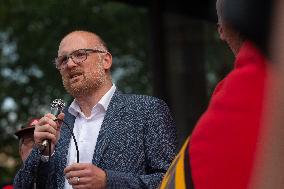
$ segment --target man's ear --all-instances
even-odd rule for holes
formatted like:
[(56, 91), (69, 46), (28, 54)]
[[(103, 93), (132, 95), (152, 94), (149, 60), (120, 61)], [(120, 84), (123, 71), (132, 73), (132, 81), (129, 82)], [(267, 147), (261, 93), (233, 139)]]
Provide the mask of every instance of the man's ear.
[(112, 64), (112, 55), (111, 54), (107, 52), (103, 57), (103, 65), (104, 69), (109, 70), (111, 68)]

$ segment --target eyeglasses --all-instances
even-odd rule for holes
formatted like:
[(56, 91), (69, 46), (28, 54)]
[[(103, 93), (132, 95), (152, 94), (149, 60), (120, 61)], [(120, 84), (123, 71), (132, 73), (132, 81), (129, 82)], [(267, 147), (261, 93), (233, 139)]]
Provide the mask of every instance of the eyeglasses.
[(104, 53), (108, 52), (106, 50), (96, 49), (79, 49), (74, 51), (69, 54), (63, 55), (56, 58), (55, 59), (54, 63), (57, 69), (62, 70), (60, 69), (65, 69), (69, 58), (73, 59), (72, 60), (75, 64), (79, 64), (85, 61), (91, 52), (92, 53)]

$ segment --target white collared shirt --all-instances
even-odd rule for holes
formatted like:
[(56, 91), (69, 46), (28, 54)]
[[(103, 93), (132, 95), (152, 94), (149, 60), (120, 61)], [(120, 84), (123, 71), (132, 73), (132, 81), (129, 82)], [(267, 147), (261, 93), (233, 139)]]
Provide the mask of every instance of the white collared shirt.
[[(68, 110), (70, 114), (74, 115), (76, 117), (73, 130), (78, 146), (80, 154), (79, 161), (81, 163), (91, 163), (93, 158), (94, 152), (96, 146), (97, 140), (101, 126), (109, 104), (112, 97), (117, 87), (113, 84), (109, 91), (106, 93), (92, 109), (90, 117), (86, 117), (80, 108), (75, 98), (70, 106)], [(75, 145), (73, 139), (71, 138), (68, 152), (67, 161), (67, 166), (77, 162), (77, 155)], [(71, 189), (71, 187), (65, 178), (65, 189)]]

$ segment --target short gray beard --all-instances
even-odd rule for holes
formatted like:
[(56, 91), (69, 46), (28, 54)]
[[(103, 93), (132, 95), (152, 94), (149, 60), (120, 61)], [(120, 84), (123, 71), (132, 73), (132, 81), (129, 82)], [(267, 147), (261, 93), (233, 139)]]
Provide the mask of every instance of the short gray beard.
[(102, 87), (103, 83), (104, 83), (106, 82), (106, 78), (104, 70), (102, 67), (102, 64), (99, 64), (98, 71), (89, 71), (85, 72), (83, 76), (84, 78), (79, 84), (78, 86), (71, 86), (73, 85), (69, 83), (69, 79), (65, 78), (62, 77), (63, 85), (67, 92), (75, 98), (79, 97), (83, 97), (87, 95), (89, 95), (97, 91)]

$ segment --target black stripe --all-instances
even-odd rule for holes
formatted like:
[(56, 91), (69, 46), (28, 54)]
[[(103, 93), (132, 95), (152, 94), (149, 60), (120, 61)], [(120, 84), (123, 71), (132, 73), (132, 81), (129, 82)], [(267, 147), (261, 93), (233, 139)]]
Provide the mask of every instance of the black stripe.
[(189, 141), (185, 149), (184, 156), (184, 168), (185, 180), (186, 188), (189, 189), (194, 189), (194, 187), (192, 178), (191, 169), (189, 161), (189, 147), (188, 149), (189, 145)]

